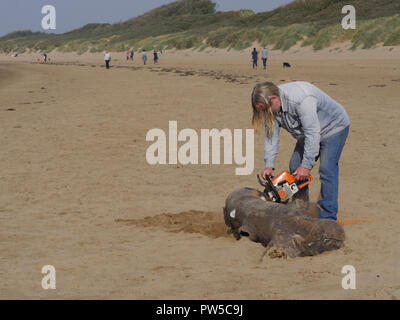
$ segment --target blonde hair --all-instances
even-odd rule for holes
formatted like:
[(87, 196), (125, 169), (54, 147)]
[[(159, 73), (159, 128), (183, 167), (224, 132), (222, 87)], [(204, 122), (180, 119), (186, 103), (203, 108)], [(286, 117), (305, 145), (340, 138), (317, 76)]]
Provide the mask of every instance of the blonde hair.
[[(275, 117), (271, 109), (271, 106), (267, 97), (274, 95), (279, 97), (279, 90), (277, 86), (271, 82), (262, 82), (264, 83), (259, 83), (253, 88), (252, 97), (251, 95), (253, 114), (252, 121), (252, 125), (257, 135), (260, 127), (264, 126), (267, 137), (270, 138), (275, 124)], [(257, 108), (260, 104), (267, 105), (267, 111), (258, 110)]]

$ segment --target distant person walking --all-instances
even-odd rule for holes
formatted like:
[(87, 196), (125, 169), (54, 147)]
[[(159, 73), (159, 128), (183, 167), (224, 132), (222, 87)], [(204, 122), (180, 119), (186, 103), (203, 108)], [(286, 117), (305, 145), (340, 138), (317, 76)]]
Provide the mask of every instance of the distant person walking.
[(134, 52), (132, 49), (130, 52), (130, 60), (133, 60), (134, 56)]
[(154, 64), (158, 63), (158, 53), (155, 49), (153, 53), (154, 59)]
[(256, 68), (257, 68), (258, 64), (257, 66), (258, 58), (258, 53), (256, 49), (257, 48), (253, 48), (252, 55), (253, 69)]
[(147, 53), (144, 49), (142, 52), (142, 58), (144, 65), (146, 65), (147, 59)]
[(106, 50), (104, 57), (104, 58), (106, 65), (106, 69), (109, 69), (110, 68), (111, 54), (107, 51)]
[(130, 57), (130, 51), (126, 51), (125, 53), (126, 57), (126, 60), (129, 61)]
[(44, 62), (47, 62), (47, 54), (45, 53), (44, 52), (43, 57)]
[(268, 49), (267, 51), (266, 47), (264, 47), (261, 53), (262, 53), (263, 66), (265, 70), (266, 69), (268, 56)]

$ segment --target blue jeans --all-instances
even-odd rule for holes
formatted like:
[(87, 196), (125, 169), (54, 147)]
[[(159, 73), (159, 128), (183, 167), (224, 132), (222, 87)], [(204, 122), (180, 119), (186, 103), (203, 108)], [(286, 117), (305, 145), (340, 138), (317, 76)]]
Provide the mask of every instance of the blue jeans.
[(262, 58), (263, 62), (264, 69), (265, 67), (266, 69), (267, 59), (267, 58)]
[[(337, 220), (338, 204), (338, 196), (339, 170), (338, 163), (350, 128), (348, 127), (331, 136), (320, 141), (320, 151), (319, 155), (320, 161), (320, 166), (319, 170), (321, 186), (320, 196), (320, 200), (317, 202), (321, 209), (320, 208), (319, 219)], [(290, 172), (293, 173), (301, 164), (304, 151), (304, 140), (299, 140), (297, 142), (289, 164)], [(308, 201), (309, 199), (309, 191), (307, 186), (297, 193), (294, 198), (299, 198)]]

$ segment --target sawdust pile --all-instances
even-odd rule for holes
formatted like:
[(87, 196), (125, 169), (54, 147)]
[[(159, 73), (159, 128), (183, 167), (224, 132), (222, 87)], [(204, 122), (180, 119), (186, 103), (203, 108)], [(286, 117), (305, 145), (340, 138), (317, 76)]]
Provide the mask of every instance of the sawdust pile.
[(197, 233), (212, 238), (227, 237), (231, 237), (227, 232), (228, 229), (224, 222), (222, 212), (207, 212), (192, 210), (188, 211), (175, 214), (165, 213), (151, 217), (146, 217), (142, 219), (116, 219), (115, 222), (123, 223), (140, 227), (148, 227), (160, 229), (168, 232), (175, 233), (183, 232), (186, 233)]

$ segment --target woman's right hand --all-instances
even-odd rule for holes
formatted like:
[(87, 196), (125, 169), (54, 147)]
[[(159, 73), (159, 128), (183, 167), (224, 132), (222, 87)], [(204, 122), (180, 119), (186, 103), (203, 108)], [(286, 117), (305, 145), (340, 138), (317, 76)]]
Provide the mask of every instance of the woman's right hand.
[(271, 176), (274, 170), (274, 168), (270, 167), (268, 167), (264, 169), (262, 173), (262, 176), (264, 180), (266, 180), (266, 176), (272, 177)]

